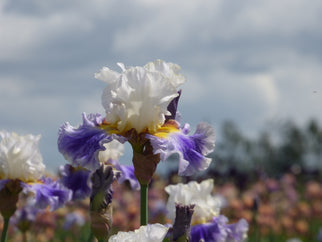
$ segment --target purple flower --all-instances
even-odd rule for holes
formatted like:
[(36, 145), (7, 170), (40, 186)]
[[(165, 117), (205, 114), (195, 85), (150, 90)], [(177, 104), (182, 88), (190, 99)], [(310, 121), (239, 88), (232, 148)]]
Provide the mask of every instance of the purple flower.
[(211, 222), (203, 224), (196, 225), (191, 227), (191, 241), (199, 241), (224, 242), (228, 241), (231, 242), (239, 242), (243, 241), (247, 238), (248, 224), (244, 219), (239, 220), (236, 224), (227, 224), (228, 220), (225, 216), (221, 215), (214, 217)]
[(160, 131), (153, 135), (147, 135), (151, 142), (155, 154), (160, 153), (161, 157), (161, 160), (165, 160), (171, 155), (175, 153), (179, 153), (179, 175), (189, 176), (194, 174), (196, 172), (201, 171), (207, 169), (211, 161), (211, 158), (204, 157), (213, 151), (214, 147), (215, 137), (215, 133), (213, 128), (209, 124), (205, 123), (201, 123), (197, 125), (197, 128), (194, 134), (190, 136), (188, 134), (190, 131), (190, 127), (188, 124), (184, 125), (182, 129), (176, 129), (175, 124), (171, 124), (163, 129), (161, 127)]
[(56, 181), (54, 181), (50, 178), (42, 178), (39, 183), (34, 183), (30, 184), (22, 183), (23, 190), (25, 193), (30, 192), (35, 194), (35, 195), (32, 200), (33, 203), (35, 207), (42, 209), (47, 208), (45, 207), (50, 206), (50, 210), (52, 211), (62, 206), (71, 199), (72, 195), (72, 192), (63, 186), (63, 185)]
[(83, 112), (83, 124), (77, 128), (75, 128), (68, 123), (66, 123), (61, 127), (59, 131), (58, 144), (58, 148), (60, 152), (64, 155), (65, 159), (70, 161), (75, 166), (81, 166), (90, 170), (94, 171), (99, 168), (99, 162), (98, 155), (99, 151), (105, 150), (104, 143), (108, 143), (114, 139), (118, 139), (120, 142), (124, 142), (126, 140), (120, 136), (109, 134), (103, 129), (99, 126), (104, 122), (102, 116), (98, 114), (94, 115), (94, 114), (87, 115)]
[(90, 179), (91, 173), (89, 170), (80, 167), (76, 168), (68, 164), (60, 167), (61, 183), (66, 187), (72, 191), (72, 200), (83, 199), (91, 194), (91, 184)]

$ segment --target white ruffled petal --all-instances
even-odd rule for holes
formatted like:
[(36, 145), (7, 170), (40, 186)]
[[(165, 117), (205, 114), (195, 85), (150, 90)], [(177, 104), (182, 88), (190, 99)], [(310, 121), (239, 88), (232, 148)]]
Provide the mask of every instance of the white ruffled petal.
[(167, 233), (168, 229), (168, 228), (161, 224), (156, 223), (158, 224), (150, 224), (146, 226), (142, 226), (138, 229), (134, 231), (124, 232), (119, 232), (115, 235), (114, 235), (109, 238), (109, 242), (152, 242), (150, 241), (157, 242), (162, 242)]
[(94, 74), (94, 76), (95, 78), (103, 81), (109, 84), (111, 84), (113, 83), (119, 78), (120, 74), (120, 73), (113, 71), (106, 67), (103, 67), (100, 72)]
[(119, 64), (123, 73), (117, 73), (111, 70), (106, 67), (101, 70), (101, 72), (96, 74), (95, 77), (108, 83), (108, 86), (103, 90), (102, 101), (103, 106), (106, 111), (106, 120), (108, 123), (115, 124), (117, 128), (120, 132), (127, 131), (133, 128), (138, 132), (147, 131), (151, 133), (164, 124), (166, 115), (171, 115), (167, 109), (168, 105), (174, 98), (178, 96), (177, 87), (185, 81), (184, 77), (178, 73), (180, 68), (177, 65), (159, 60), (158, 61), (149, 63), (143, 67), (130, 67), (126, 69), (123, 64)]
[(5, 131), (1, 131), (0, 134), (1, 138), (0, 147), (0, 179), (19, 179), (26, 182), (38, 180), (44, 173), (45, 167), (38, 147), (38, 143), (40, 139), (40, 135), (36, 136), (32, 135), (20, 136), (15, 133), (10, 133)]
[(168, 201), (167, 203), (168, 217), (174, 221), (175, 217), (175, 203), (179, 203), (183, 205), (189, 205), (194, 204), (195, 206), (194, 211), (191, 222), (192, 224), (205, 222), (211, 220), (213, 216), (217, 216), (219, 213), (221, 205), (220, 199), (217, 198), (211, 195), (213, 188), (213, 181), (211, 178), (200, 183), (193, 181), (186, 184), (182, 184), (170, 185), (165, 188), (165, 190), (169, 195)]
[(112, 140), (112, 141), (108, 143), (104, 143), (103, 145), (105, 148), (105, 150), (99, 152), (98, 158), (99, 156), (99, 161), (103, 163), (108, 161), (111, 160), (115, 161), (120, 159), (119, 158), (124, 154), (124, 145), (118, 141), (116, 140)]

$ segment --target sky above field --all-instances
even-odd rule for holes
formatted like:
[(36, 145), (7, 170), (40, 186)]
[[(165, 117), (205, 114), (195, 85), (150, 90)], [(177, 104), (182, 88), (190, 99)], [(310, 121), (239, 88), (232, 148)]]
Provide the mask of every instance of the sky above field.
[(200, 121), (208, 121), (219, 131), (223, 120), (233, 120), (246, 134), (253, 135), (271, 122), (280, 122), (290, 119), (300, 125), (312, 118), (322, 121), (322, 1), (288, 0), (251, 1), (213, 0), (190, 1), (184, 0), (155, 0), (93, 0), (89, 1), (63, 0), (50, 1), (36, 0), (1, 0), (0, 7), (0, 130), (14, 131), (20, 134), (41, 134), (40, 148), (48, 169), (55, 170), (61, 164), (65, 163), (64, 158), (57, 152), (57, 133), (60, 125), (67, 121), (74, 125), (81, 124), (81, 112), (105, 114), (100, 101), (105, 83), (95, 79), (93, 74), (105, 66), (118, 71), (116, 63), (121, 61), (127, 66), (143, 65), (156, 59), (161, 59), (179, 64), (188, 81), (183, 85), (179, 109), (182, 114), (182, 121), (190, 123), (193, 128)]

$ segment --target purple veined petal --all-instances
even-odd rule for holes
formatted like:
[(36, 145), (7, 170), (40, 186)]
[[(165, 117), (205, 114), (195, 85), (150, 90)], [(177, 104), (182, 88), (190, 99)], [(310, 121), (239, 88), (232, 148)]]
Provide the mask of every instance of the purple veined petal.
[(134, 174), (134, 166), (130, 166), (120, 165), (119, 163), (119, 165), (115, 167), (115, 168), (121, 172), (121, 174), (119, 178), (118, 177), (118, 182), (121, 183), (122, 183), (127, 180), (130, 184), (132, 189), (134, 190), (138, 190), (140, 189), (140, 185), (137, 179)]
[(107, 164), (110, 163), (116, 170), (120, 171), (120, 175), (117, 179), (118, 183), (122, 184), (123, 182), (128, 181), (129, 181), (130, 185), (133, 190), (138, 190), (140, 189), (140, 185), (134, 173), (134, 166), (130, 165), (128, 166), (120, 164), (117, 160), (113, 160), (111, 159), (109, 160), (108, 160)]
[(2, 190), (9, 180), (10, 179), (0, 179), (0, 192)]
[(54, 181), (50, 178), (42, 178), (39, 183), (34, 183), (30, 184), (22, 183), (24, 193), (32, 192), (36, 195), (32, 198), (32, 202), (35, 207), (42, 209), (46, 208), (46, 207), (50, 206), (50, 210), (52, 211), (62, 206), (67, 202), (71, 200), (72, 192), (57, 181)]
[(243, 219), (239, 220), (236, 224), (228, 224), (228, 219), (224, 215), (220, 215), (213, 218), (211, 222), (203, 224), (196, 225), (191, 227), (191, 241), (201, 241), (199, 240), (208, 241), (224, 242), (228, 241), (235, 242), (240, 242), (244, 241), (247, 237), (248, 227), (248, 223)]
[(91, 194), (91, 185), (90, 178), (91, 172), (88, 170), (80, 167), (76, 168), (68, 164), (65, 165), (60, 167), (61, 182), (64, 186), (72, 191), (72, 200), (83, 199), (87, 197)]
[(228, 235), (229, 242), (230, 241), (236, 242), (240, 241), (244, 241), (247, 237), (248, 229), (249, 229), (249, 225), (245, 219), (241, 219), (236, 223), (227, 225), (227, 228), (228, 226), (230, 232)]
[(103, 123), (104, 118), (98, 114), (94, 115), (94, 114), (87, 115), (83, 112), (83, 124), (76, 128), (72, 126), (68, 123), (63, 124), (59, 131), (58, 143), (58, 147), (59, 151), (63, 154), (66, 160), (72, 162), (73, 166), (80, 166), (88, 169), (94, 171), (99, 168), (99, 161), (98, 157), (99, 151), (105, 150), (104, 143), (107, 143), (114, 139), (118, 140), (122, 143), (126, 141), (124, 137), (113, 134), (109, 134), (99, 126)]
[[(204, 223), (206, 224), (201, 224), (195, 225), (191, 227), (191, 234), (190, 232), (191, 237), (191, 241), (214, 241), (218, 242), (214, 239), (214, 235), (216, 234), (220, 234), (220, 229), (218, 225), (214, 223)], [(218, 241), (222, 241), (223, 240), (218, 240)]]
[(201, 123), (197, 125), (196, 130), (194, 134), (190, 136), (188, 134), (190, 130), (190, 126), (188, 124), (184, 125), (182, 129), (178, 130), (174, 130), (165, 134), (161, 132), (155, 135), (147, 135), (147, 138), (149, 138), (155, 154), (160, 153), (161, 160), (165, 160), (171, 155), (175, 153), (179, 154), (179, 175), (190, 176), (199, 171), (202, 171), (208, 168), (211, 162), (211, 158), (205, 157), (214, 150), (215, 134), (214, 130), (209, 124), (205, 123)]
[(228, 234), (225, 228), (225, 226), (228, 221), (228, 220), (225, 216), (221, 215), (219, 216), (214, 218), (211, 222), (202, 224), (195, 225), (191, 227), (191, 241), (208, 241), (225, 242), (227, 238)]

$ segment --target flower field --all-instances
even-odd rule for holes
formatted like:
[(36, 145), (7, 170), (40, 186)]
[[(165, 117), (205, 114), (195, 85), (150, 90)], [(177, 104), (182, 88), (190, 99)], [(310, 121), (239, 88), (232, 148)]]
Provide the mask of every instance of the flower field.
[[(249, 224), (248, 241), (285, 241), (296, 238), (300, 241), (321, 241), (322, 232), (322, 187), (316, 178), (307, 179), (299, 178), (289, 172), (277, 180), (271, 178), (259, 179), (248, 185), (246, 189), (240, 190), (235, 182), (227, 182), (215, 185), (213, 192), (214, 195), (222, 196), (223, 206), (220, 213), (228, 217), (230, 222), (235, 222), (242, 218), (246, 219)], [(53, 212), (47, 210), (39, 213), (27, 231), (23, 234), (16, 225), (24, 222), (13, 218), (9, 232), (8, 241), (24, 241), (22, 237), (26, 236), (25, 241), (89, 241), (90, 236), (89, 215), (89, 198), (81, 201), (71, 202), (66, 206)], [(114, 191), (113, 198), (113, 223), (111, 235), (119, 231), (127, 231), (136, 229), (140, 226), (139, 221), (139, 191), (133, 191), (127, 183), (120, 184), (114, 182), (113, 187)], [(166, 208), (167, 194), (164, 190), (166, 185), (183, 181), (184, 178), (174, 175), (165, 179), (157, 175), (153, 178), (149, 192), (149, 207), (151, 223), (159, 222), (164, 224), (172, 222), (166, 216)]]

